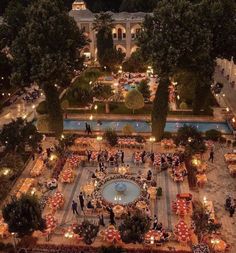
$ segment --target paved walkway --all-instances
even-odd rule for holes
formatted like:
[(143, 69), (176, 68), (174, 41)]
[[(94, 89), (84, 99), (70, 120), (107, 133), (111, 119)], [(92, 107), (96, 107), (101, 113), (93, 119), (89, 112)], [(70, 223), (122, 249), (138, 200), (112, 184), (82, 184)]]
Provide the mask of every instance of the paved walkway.
[[(231, 248), (230, 253), (236, 253), (236, 227), (235, 225), (236, 217), (230, 218), (228, 212), (224, 209), (225, 199), (227, 195), (229, 195), (234, 198), (236, 198), (236, 188), (235, 179), (230, 176), (227, 166), (224, 160), (224, 154), (232, 151), (232, 148), (227, 148), (218, 144), (217, 144), (215, 148), (215, 159), (213, 164), (208, 162), (208, 168), (207, 173), (208, 181), (206, 185), (203, 189), (199, 189), (199, 192), (193, 192), (194, 198), (198, 198), (202, 201), (205, 196), (209, 200), (213, 201), (214, 208), (216, 217), (222, 225), (221, 233), (223, 238), (230, 244)], [(207, 153), (207, 155), (205, 155), (205, 159), (209, 158)]]
[(225, 107), (229, 107), (233, 112), (235, 115), (236, 111), (236, 89), (231, 87), (228, 80), (222, 75), (219, 68), (216, 68), (215, 74), (214, 77), (215, 82), (219, 82), (224, 84), (224, 86), (220, 95), (218, 98), (219, 103), (223, 106)]

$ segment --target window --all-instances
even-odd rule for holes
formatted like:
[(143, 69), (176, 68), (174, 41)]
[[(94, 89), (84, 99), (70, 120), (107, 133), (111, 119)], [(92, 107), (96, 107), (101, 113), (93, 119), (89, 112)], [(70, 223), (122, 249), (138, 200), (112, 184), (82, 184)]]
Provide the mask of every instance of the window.
[(126, 38), (126, 33), (123, 33), (123, 38)]
[(117, 34), (115, 33), (113, 33), (113, 38), (116, 39), (117, 38)]

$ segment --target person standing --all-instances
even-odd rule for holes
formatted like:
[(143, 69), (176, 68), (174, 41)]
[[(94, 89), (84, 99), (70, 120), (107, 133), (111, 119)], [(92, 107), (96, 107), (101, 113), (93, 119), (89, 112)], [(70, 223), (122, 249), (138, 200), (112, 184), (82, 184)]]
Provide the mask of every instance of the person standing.
[(153, 229), (154, 230), (156, 230), (158, 223), (157, 215), (154, 215)]
[(116, 225), (115, 219), (115, 215), (113, 211), (114, 210), (111, 210), (110, 215), (110, 224), (112, 225)]
[(214, 158), (214, 152), (213, 147), (210, 152), (210, 153), (208, 161), (211, 161), (213, 164)]
[(233, 217), (235, 210), (235, 206), (231, 205), (229, 209), (230, 217)]
[(88, 135), (91, 134), (92, 136), (92, 132), (90, 124), (88, 124)]
[(87, 135), (88, 131), (88, 125), (86, 121), (85, 123), (85, 132)]
[(124, 164), (124, 152), (125, 151), (121, 150), (121, 163)]
[(80, 206), (82, 211), (83, 211), (84, 207), (84, 197), (82, 192), (80, 192), (79, 197)]
[(105, 227), (104, 218), (103, 214), (102, 214), (100, 215), (99, 216), (99, 226), (101, 226)]
[(72, 208), (73, 214), (75, 214), (79, 215), (78, 212), (77, 207), (78, 205), (76, 204), (78, 203), (73, 200), (72, 203)]
[(232, 197), (228, 196), (225, 201), (225, 209), (226, 211), (230, 209), (231, 205), (232, 205), (231, 198)]

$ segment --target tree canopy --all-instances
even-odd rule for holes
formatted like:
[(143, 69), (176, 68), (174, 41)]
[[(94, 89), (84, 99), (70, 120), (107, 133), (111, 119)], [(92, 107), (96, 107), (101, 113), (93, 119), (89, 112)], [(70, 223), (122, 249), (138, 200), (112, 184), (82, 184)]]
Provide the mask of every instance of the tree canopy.
[(23, 195), (18, 199), (12, 199), (12, 201), (5, 206), (4, 207), (2, 212), (4, 220), (8, 225), (8, 228), (10, 232), (12, 232), (16, 233), (21, 237), (25, 235), (31, 235), (34, 231), (38, 230), (42, 231), (45, 227), (45, 222), (43, 218), (42, 217), (42, 212), (40, 208), (39, 202), (35, 196), (27, 195)]
[(38, 133), (38, 132), (35, 126), (32, 122), (28, 122), (24, 120), (21, 118), (16, 118), (18, 119), (14, 120), (8, 124), (3, 125), (3, 126), (0, 132), (0, 143), (7, 148), (6, 149), (6, 150), (14, 152), (18, 151), (19, 152), (24, 152), (26, 147), (27, 146), (28, 146), (33, 150), (35, 150), (42, 139), (42, 134)]
[(82, 32), (78, 27), (73, 18), (69, 17), (68, 13), (65, 11), (61, 1), (51, 0), (36, 0), (27, 8), (26, 15), (26, 22), (13, 42), (11, 49), (14, 61), (14, 67), (12, 77), (12, 82), (24, 85), (28, 85), (32, 82), (38, 83), (44, 91), (46, 97), (50, 119), (50, 125), (52, 130), (59, 136), (63, 129), (63, 123), (61, 110), (58, 92), (55, 85), (64, 86), (69, 83), (72, 76), (73, 70), (78, 68), (82, 60), (80, 57), (80, 50), (86, 45), (86, 40)]
[(93, 24), (93, 28), (97, 33), (96, 32), (97, 44), (97, 54), (98, 60), (101, 66), (113, 71), (117, 69), (118, 65), (122, 64), (122, 62), (124, 58), (124, 54), (120, 51), (115, 49), (113, 42), (112, 31), (114, 19), (113, 21), (112, 16), (110, 13), (103, 13), (102, 11), (102, 13), (95, 15), (95, 20)]
[(159, 76), (159, 85), (155, 96), (152, 117), (152, 132), (158, 141), (161, 139), (164, 131), (168, 109), (168, 89), (170, 81), (170, 77), (174, 75), (175, 71), (180, 67), (196, 68), (197, 67), (201, 67), (200, 61), (209, 62), (209, 58), (211, 34), (207, 29), (198, 22), (198, 17), (194, 10), (193, 5), (187, 0), (163, 0), (158, 3), (153, 16), (147, 16), (143, 24), (143, 30), (139, 37), (139, 43), (144, 57), (152, 60), (153, 67)]
[(142, 94), (136, 89), (132, 89), (126, 94), (125, 99), (125, 103), (126, 107), (133, 110), (134, 113), (134, 110), (141, 109), (144, 105), (144, 99)]

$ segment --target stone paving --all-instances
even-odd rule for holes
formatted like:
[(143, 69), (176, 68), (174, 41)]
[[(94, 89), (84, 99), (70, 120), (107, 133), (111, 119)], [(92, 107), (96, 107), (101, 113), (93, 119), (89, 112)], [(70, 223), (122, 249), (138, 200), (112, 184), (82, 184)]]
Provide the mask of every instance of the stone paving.
[[(178, 221), (178, 217), (172, 212), (171, 207), (171, 202), (176, 200), (176, 194), (183, 192), (189, 192), (189, 189), (187, 179), (182, 183), (175, 183), (169, 175), (167, 171), (156, 173), (158, 172), (153, 170), (155, 175), (153, 175), (157, 182), (158, 186), (162, 187), (163, 191), (163, 196), (155, 202), (151, 202), (151, 208), (152, 218), (156, 214), (158, 218), (159, 222), (163, 222), (163, 227), (169, 230), (173, 230), (175, 225)], [(63, 208), (57, 211), (56, 216), (59, 222), (60, 226), (57, 233), (60, 233), (60, 229), (74, 223), (75, 222), (83, 220), (84, 216), (82, 212), (79, 207), (79, 218), (77, 215), (73, 215), (71, 208), (72, 200), (77, 201), (79, 206), (78, 194), (79, 195), (81, 186), (91, 179), (92, 172), (98, 167), (89, 165), (81, 168), (81, 165), (76, 171), (76, 176), (74, 182), (71, 184), (59, 184), (59, 190), (63, 193), (66, 198)], [(131, 171), (135, 175), (140, 169), (145, 176), (149, 167), (148, 162), (143, 166), (138, 166), (134, 165), (131, 158), (134, 150), (125, 150), (125, 163), (130, 165)], [(98, 219), (96, 215), (87, 215), (86, 217), (95, 222), (98, 222)], [(108, 218), (105, 217), (105, 223), (108, 224)], [(120, 220), (117, 220), (118, 225), (119, 224)]]
[[(231, 177), (228, 171), (226, 163), (225, 163), (223, 155), (228, 152), (232, 152), (232, 148), (227, 148), (217, 143), (216, 148), (215, 159), (213, 164), (208, 161), (208, 168), (207, 173), (208, 181), (206, 185), (203, 189), (199, 189), (199, 192), (193, 192), (194, 198), (199, 197), (200, 200), (202, 200), (204, 196), (209, 200), (213, 201), (215, 212), (218, 219), (222, 224), (221, 234), (231, 246), (231, 253), (236, 253), (236, 230), (235, 223), (236, 217), (230, 218), (228, 212), (224, 208), (225, 199), (227, 195), (229, 195), (236, 199), (236, 186), (235, 181), (236, 179)], [(208, 158), (206, 154), (205, 156), (206, 160)]]

